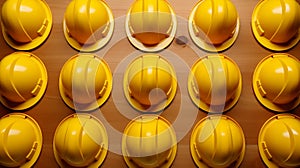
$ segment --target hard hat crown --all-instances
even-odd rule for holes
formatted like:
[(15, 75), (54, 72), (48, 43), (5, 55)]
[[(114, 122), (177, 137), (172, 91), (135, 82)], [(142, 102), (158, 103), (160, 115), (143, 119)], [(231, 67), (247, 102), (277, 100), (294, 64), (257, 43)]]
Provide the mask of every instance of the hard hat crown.
[(41, 150), (42, 142), (42, 138), (41, 131), (37, 123), (30, 117), (24, 114), (20, 114), (16, 113), (17, 114), (7, 115), (1, 118), (0, 123), (0, 156), (1, 154), (0, 161), (0, 165), (10, 167), (18, 167), (22, 166), (26, 167), (30, 167), (34, 164), (38, 157)]
[(300, 121), (299, 117), (293, 115), (287, 114), (277, 115), (269, 119), (264, 125), (261, 129), (259, 136), (259, 150), (262, 157), (267, 166), (271, 167), (273, 165), (284, 167), (300, 167), (300, 150), (298, 150), (300, 147), (300, 138), (299, 134), (300, 130)]
[(221, 44), (233, 36), (234, 32), (236, 31), (238, 15), (235, 7), (230, 0), (206, 0), (199, 4), (194, 17), (194, 22), (196, 31), (199, 32), (197, 35), (208, 43), (215, 45)]
[(129, 26), (131, 27), (132, 34), (134, 38), (138, 39), (142, 44), (151, 46), (159, 44), (164, 39), (169, 37), (170, 33), (170, 29), (172, 28), (172, 23), (171, 8), (168, 3), (164, 0), (136, 0), (132, 6), (131, 9)]
[(272, 42), (277, 43), (286, 43), (292, 38), (299, 32), (300, 22), (300, 7), (298, 3), (294, 0), (286, 0), (282, 1), (276, 0), (268, 0), (262, 4), (257, 14), (257, 19), (256, 21), (257, 25), (257, 29), (262, 31), (260, 35), (264, 36)]
[[(6, 41), (13, 47), (19, 49), (23, 49), (28, 50), (36, 47), (40, 44), (46, 39), (50, 32), (52, 25), (52, 17), (51, 12), (48, 6), (45, 1), (35, 0), (20, 0), (22, 1), (14, 0), (6, 0), (2, 7), (2, 19), (3, 33)], [(9, 38), (13, 38), (12, 42)]]
[(240, 164), (243, 158), (245, 150), (245, 140), (243, 132), (238, 123), (231, 118), (224, 116), (212, 115), (201, 120), (195, 127), (193, 131), (190, 145), (192, 153), (193, 158), (199, 167), (205, 166), (220, 168), (232, 166), (233, 164), (238, 165)]
[(107, 30), (108, 32), (107, 26), (109, 26), (109, 15), (107, 10), (103, 1), (95, 0), (72, 0), (68, 6), (65, 13), (65, 20), (68, 33), (72, 37), (80, 43), (85, 44), (94, 43), (101, 39), (105, 34)]
[(200, 0), (195, 6), (192, 11), (189, 17), (188, 26), (190, 36), (194, 43), (199, 47), (204, 50), (212, 52), (216, 52), (223, 51), (231, 47), (237, 38), (239, 31), (240, 24), (239, 17), (238, 13), (233, 3), (229, 0)]
[(210, 110), (203, 105), (203, 103), (207, 105), (216, 106), (225, 105), (225, 110), (227, 110), (230, 106), (234, 105), (238, 98), (241, 90), (241, 76), (239, 68), (233, 60), (228, 57), (224, 55), (211, 55), (206, 57), (201, 58), (193, 65), (192, 70), (190, 74), (189, 81), (189, 92), (195, 104), (201, 106), (205, 111)]
[(91, 110), (101, 105), (106, 101), (110, 94), (112, 87), (112, 76), (109, 68), (105, 61), (99, 58), (98, 56), (90, 54), (80, 54), (72, 57), (66, 62), (62, 68), (60, 75), (60, 91), (61, 95), (64, 100), (71, 108), (75, 108), (79, 110)]
[[(16, 4), (16, 0), (7, 0), (4, 4), (2, 8), (2, 14), (3, 24), (6, 28), (8, 33), (12, 38), (18, 42), (22, 43), (26, 43), (31, 41), (40, 35), (38, 31), (43, 29), (43, 26), (47, 26), (46, 11), (45, 11), (40, 7), (40, 3), (38, 0), (34, 0), (30, 1), (22, 0), (21, 3)], [(34, 23), (34, 25), (32, 21), (36, 22)]]
[(107, 136), (106, 131), (104, 127), (99, 120), (90, 115), (80, 114), (77, 115), (71, 115), (65, 118), (59, 125), (56, 130), (53, 143), (54, 143), (54, 150), (56, 159), (60, 165), (63, 163), (62, 160), (68, 164), (72, 166), (79, 167), (89, 166), (96, 163), (98, 167), (101, 163), (106, 155), (108, 144)]
[(278, 104), (284, 104), (288, 103), (292, 101), (300, 95), (300, 62), (290, 57), (279, 55), (274, 55), (262, 68), (259, 77), (260, 84), (265, 93), (265, 97)]
[(161, 57), (157, 55), (145, 55), (139, 57), (132, 62), (126, 71), (124, 79), (124, 90), (128, 100), (131, 102), (135, 101), (136, 103), (132, 104), (138, 109), (141, 110), (145, 110), (149, 107), (153, 106), (159, 106), (167, 104), (173, 99), (177, 87), (176, 76), (173, 68), (166, 60)]
[(300, 102), (300, 64), (299, 60), (291, 55), (282, 53), (270, 55), (263, 59), (257, 66), (254, 73), (253, 80), (253, 88), (256, 96), (261, 103), (268, 108), (272, 110), (279, 111), (285, 111), (290, 110), (297, 106)]
[(43, 64), (39, 58), (34, 55), (30, 53), (24, 52), (16, 52), (3, 58), (0, 63), (0, 92), (3, 98), (1, 102), (9, 107), (8, 102), (20, 104), (28, 102), (32, 102), (27, 105), (28, 107), (32, 105), (40, 99), (44, 92), (46, 88), (47, 82), (47, 72)]
[(122, 149), (125, 160), (129, 167), (136, 165), (147, 168), (165, 166), (171, 164), (173, 160), (176, 153), (176, 139), (174, 131), (166, 120), (160, 117), (156, 116), (140, 116), (131, 122), (125, 129), (123, 137)]
[(272, 50), (279, 51), (287, 50), (291, 48), (297, 44), (300, 38), (299, 34), (300, 22), (300, 6), (296, 0), (282, 0), (284, 1), (276, 0), (267, 0), (263, 1), (260, 1), (256, 6), (253, 12), (252, 17), (251, 28), (252, 26), (252, 31), (255, 37), (260, 44), (265, 47)]

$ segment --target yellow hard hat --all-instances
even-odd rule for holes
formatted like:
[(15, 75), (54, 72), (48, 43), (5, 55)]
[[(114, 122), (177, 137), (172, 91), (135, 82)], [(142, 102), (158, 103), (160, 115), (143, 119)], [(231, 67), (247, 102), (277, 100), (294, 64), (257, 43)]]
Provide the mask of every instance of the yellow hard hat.
[(134, 60), (130, 64), (125, 72), (123, 86), (124, 92), (127, 99), (130, 104), (136, 109), (143, 112), (157, 112), (162, 110), (168, 106), (171, 103), (175, 96), (177, 87), (177, 82), (176, 75), (174, 69), (170, 63), (159, 55), (148, 54), (140, 56)]
[(15, 110), (23, 110), (31, 107), (37, 103), (41, 99), (45, 92), (47, 85), (48, 80), (46, 68), (43, 63), (38, 57), (31, 53), (25, 52), (15, 52), (3, 58), (0, 63), (0, 100), (3, 105), (10, 109)]
[(63, 28), (65, 37), (69, 44), (74, 48), (81, 51), (88, 52), (97, 50), (101, 48), (108, 43), (112, 36), (114, 28), (114, 20), (112, 12), (108, 5), (102, 0), (72, 0), (69, 4), (65, 12), (63, 24)]
[(257, 66), (254, 72), (252, 85), (256, 97), (260, 103), (269, 109), (279, 112), (283, 112), (291, 110), (295, 108), (299, 105), (300, 101), (300, 61), (295, 57), (291, 55), (283, 53), (278, 53), (276, 54), (272, 54), (263, 59)]
[(101, 106), (108, 98), (111, 92), (112, 88), (112, 75), (109, 67), (105, 61), (97, 56), (93, 54), (79, 54), (70, 58), (64, 65), (60, 73), (59, 82), (59, 88), (60, 94), (65, 103), (71, 108), (76, 110), (83, 111), (88, 111), (93, 110)]
[(290, 114), (280, 114), (274, 116), (267, 120), (260, 130), (258, 140), (258, 144), (260, 155), (265, 164), (270, 168), (274, 168), (285, 167), (293, 168), (300, 167), (300, 125), (300, 117)]
[(40, 154), (42, 146), (42, 133), (38, 124), (34, 119), (27, 115), (23, 113), (13, 113), (15, 114), (10, 114), (3, 116), (0, 120), (0, 161), (0, 165), (7, 167), (14, 167), (27, 168), (32, 167), (37, 160)]
[(259, 43), (263, 46), (271, 50), (278, 51), (288, 50), (294, 46), (299, 42), (300, 36), (300, 6), (296, 0), (261, 0), (256, 6), (253, 12), (252, 17), (251, 25), (253, 34)]
[(60, 167), (65, 168), (72, 166), (75, 167), (79, 167), (98, 168), (103, 162), (107, 154), (108, 146), (108, 138), (106, 130), (102, 123), (95, 117), (91, 115), (87, 114), (72, 114), (63, 119), (58, 126), (55, 132), (53, 143), (53, 147), (55, 158)]
[(208, 112), (222, 112), (228, 110), (235, 105), (238, 100), (241, 93), (242, 85), (242, 79), (240, 71), (238, 66), (233, 60), (226, 56), (221, 54), (216, 55), (210, 55), (200, 58), (193, 66), (191, 70), (190, 74), (188, 78), (188, 88), (189, 94), (193, 102), (201, 109)]
[(225, 50), (231, 46), (235, 41), (238, 35), (239, 31), (239, 18), (238, 13), (233, 3), (229, 0), (200, 0), (193, 9), (189, 17), (189, 32), (192, 39), (198, 47), (202, 48), (202, 49), (207, 51), (216, 52)]
[(123, 157), (125, 161), (129, 168), (136, 168), (140, 167), (147, 168), (151, 168), (155, 167), (166, 168), (170, 167), (175, 158), (177, 149), (177, 144), (175, 132), (173, 128), (167, 120), (160, 116), (152, 115), (143, 115), (136, 118), (129, 123), (125, 129), (122, 140), (122, 149)]
[(193, 159), (197, 166), (202, 168), (207, 168), (211, 167), (216, 168), (220, 168), (231, 167), (238, 168), (242, 161), (244, 157), (245, 151), (245, 138), (242, 129), (236, 121), (228, 116), (224, 115), (211, 115), (204, 118), (196, 124), (193, 130), (190, 141), (190, 148)]
[(125, 23), (126, 32), (129, 40), (134, 46), (141, 50), (146, 51), (158, 51), (163, 49), (167, 47), (171, 43), (174, 38), (176, 32), (177, 26), (177, 22), (175, 14), (172, 8), (166, 0), (135, 0), (128, 11)]
[(14, 48), (18, 50), (30, 50), (39, 46), (46, 40), (50, 33), (52, 26), (52, 15), (50, 9), (45, 0), (6, 0), (2, 7), (1, 20), (2, 18), (2, 31), (4, 38), (9, 45)]

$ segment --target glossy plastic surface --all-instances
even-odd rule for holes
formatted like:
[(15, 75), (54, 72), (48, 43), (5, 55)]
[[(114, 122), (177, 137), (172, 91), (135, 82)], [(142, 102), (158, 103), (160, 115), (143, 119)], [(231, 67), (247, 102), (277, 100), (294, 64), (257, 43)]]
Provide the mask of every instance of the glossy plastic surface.
[(136, 0), (131, 6), (128, 11), (125, 23), (126, 33), (129, 40), (135, 47), (143, 51), (149, 52), (153, 52), (161, 50), (167, 47), (173, 40), (176, 32), (177, 26), (177, 22), (175, 14), (172, 8), (167, 1), (163, 0)]
[(295, 57), (289, 54), (281, 53), (272, 54), (264, 58), (257, 66), (254, 72), (252, 85), (255, 95), (259, 102), (267, 108), (279, 112), (283, 112), (291, 110), (298, 106), (300, 102), (300, 61)]
[(12, 114), (8, 114), (4, 116), (0, 119), (0, 144), (1, 142), (0, 149), (0, 165), (8, 167), (14, 167), (27, 168), (32, 167), (37, 160), (40, 154), (43, 145), (42, 138), (42, 133), (40, 128), (38, 124), (34, 119), (27, 115), (22, 113), (16, 113)]
[(299, 41), (300, 37), (299, 33), (300, 31), (300, 7), (299, 3), (295, 0), (261, 0), (256, 6), (253, 12), (251, 24), (253, 33), (258, 42), (263, 46), (271, 50), (278, 51), (284, 51), (289, 49), (296, 45)]
[(239, 16), (237, 11), (233, 3), (229, 0), (200, 0), (193, 9), (189, 17), (189, 32), (192, 39), (196, 45), (204, 50), (212, 52), (218, 52), (223, 51), (229, 48), (235, 41), (238, 35), (239, 31), (240, 22), (239, 21)]
[(101, 122), (96, 118), (91, 115), (87, 114), (72, 114), (63, 119), (58, 126), (55, 132), (53, 143), (53, 147), (55, 158), (60, 167), (65, 168), (72, 166), (76, 167), (80, 167), (97, 168), (101, 165), (105, 158), (107, 153), (108, 147), (108, 136), (105, 128)]
[(87, 52), (95, 51), (101, 48), (107, 44), (111, 38), (113, 34), (114, 26), (114, 18), (111, 10), (105, 2), (101, 0), (72, 0), (66, 9), (64, 17), (63, 26), (65, 38), (72, 47), (80, 51)]
[(93, 54), (79, 54), (70, 58), (64, 65), (61, 70), (59, 81), (59, 86), (60, 94), (65, 103), (71, 108), (76, 110), (83, 111), (88, 111), (93, 110), (101, 106), (107, 100), (110, 95), (112, 88), (112, 75), (109, 67), (105, 61), (99, 57)]
[(200, 58), (192, 67), (188, 80), (188, 88), (189, 94), (193, 102), (201, 109), (207, 112), (221, 112), (226, 111), (233, 107), (237, 102), (241, 93), (242, 85), (242, 79), (240, 71), (238, 65), (231, 59), (225, 55), (219, 54), (217, 55), (210, 55)]
[(242, 129), (236, 121), (229, 117), (224, 115), (211, 115), (204, 118), (197, 123), (193, 130), (190, 141), (190, 148), (193, 159), (197, 166), (203, 168), (210, 168), (208, 167), (220, 168), (231, 167), (238, 168), (242, 161), (244, 157), (245, 151), (245, 138)]
[(158, 55), (152, 54), (148, 54), (140, 56), (131, 62), (126, 71), (124, 76), (123, 87), (125, 95), (129, 103), (136, 109), (143, 112), (157, 112), (163, 110), (170, 104), (175, 96), (177, 87), (177, 81), (175, 72), (173, 67), (167, 60), (162, 57)]
[(258, 144), (260, 155), (265, 164), (270, 168), (277, 168), (282, 167), (295, 168), (300, 166), (300, 119), (298, 116), (291, 114), (280, 114), (274, 116), (267, 120), (261, 129), (259, 135), (258, 140)]
[(5, 40), (12, 48), (19, 50), (30, 50), (35, 48), (42, 44), (46, 40), (49, 35), (52, 28), (52, 14), (50, 9), (45, 0), (7, 0), (2, 6), (2, 11), (1, 15), (2, 23), (2, 33)]
[(149, 168), (156, 167), (167, 168), (171, 166), (173, 161), (175, 158), (177, 149), (176, 138), (175, 132), (169, 122), (165, 119), (160, 116), (152, 115), (143, 115), (136, 118), (129, 123), (125, 129), (122, 140), (122, 151), (124, 159), (129, 168), (136, 168), (140, 167)]
[(31, 107), (37, 103), (42, 97), (45, 93), (48, 81), (47, 71), (45, 66), (41, 60), (36, 56), (31, 53), (27, 52), (15, 52), (9, 55), (8, 55), (1, 60), (0, 65), (0, 100), (3, 105), (10, 109), (15, 110), (23, 110)]

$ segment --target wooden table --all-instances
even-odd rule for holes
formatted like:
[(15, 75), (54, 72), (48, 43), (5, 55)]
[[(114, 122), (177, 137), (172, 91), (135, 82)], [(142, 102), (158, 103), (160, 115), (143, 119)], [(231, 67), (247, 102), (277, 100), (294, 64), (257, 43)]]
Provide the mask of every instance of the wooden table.
[[(257, 141), (259, 130), (265, 121), (276, 114), (262, 106), (255, 98), (252, 88), (252, 78), (253, 72), (258, 62), (272, 52), (262, 47), (255, 39), (251, 31), (250, 24), (252, 12), (258, 0), (232, 0), (236, 7), (239, 13), (241, 25), (239, 35), (234, 45), (223, 53), (230, 57), (239, 65), (243, 81), (242, 93), (238, 102), (232, 109), (224, 114), (234, 118), (243, 128), (246, 140), (246, 153), (243, 161), (240, 167), (247, 167), (258, 168), (265, 167), (258, 153)], [(66, 106), (62, 100), (59, 93), (58, 86), (59, 73), (64, 63), (72, 56), (79, 52), (69, 46), (65, 39), (63, 34), (62, 23), (65, 9), (70, 1), (47, 0), (52, 11), (53, 19), (53, 29), (47, 41), (40, 47), (31, 51), (38, 56), (45, 64), (47, 68), (49, 78), (48, 87), (43, 98), (37, 105), (30, 109), (23, 112), (33, 117), (39, 124), (42, 130), (43, 136), (43, 148), (35, 167), (51, 168), (58, 167), (53, 154), (53, 147), (52, 143), (55, 130), (61, 120), (67, 116), (75, 112)], [(110, 150), (102, 167), (109, 168), (126, 167), (125, 162), (120, 154), (121, 135), (129, 120), (140, 114), (130, 107), (123, 95), (121, 82), (123, 75), (122, 71), (133, 57), (140, 54), (130, 43), (127, 39), (125, 33), (124, 24), (125, 14), (133, 1), (115, 0), (108, 0), (106, 1), (111, 8), (116, 19), (116, 26), (113, 37), (109, 44), (104, 48), (96, 53), (108, 63), (114, 76), (114, 82), (112, 94), (108, 100), (101, 108), (90, 113), (96, 116), (106, 125), (108, 131), (110, 144)], [(161, 115), (173, 123), (179, 141), (177, 155), (172, 167), (196, 167), (190, 154), (189, 147), (189, 139), (194, 125), (207, 114), (193, 105), (187, 93), (186, 81), (187, 69), (200, 57), (208, 54), (194, 46), (193, 42), (189, 39), (187, 47), (183, 47), (173, 42), (164, 52), (158, 53), (169, 59), (174, 65), (177, 74), (179, 87), (175, 98), (172, 103)], [(187, 19), (193, 7), (197, 2), (197, 0), (181, 0), (173, 1), (170, 2), (179, 19), (178, 31), (176, 36), (184, 35), (188, 37), (187, 26)], [(7, 45), (1, 36), (0, 41), (1, 52), (0, 53), (0, 59), (15, 51)], [(300, 59), (300, 46), (299, 45), (286, 52)], [(0, 104), (0, 117), (12, 112)], [(300, 109), (298, 106), (292, 113), (300, 116)], [(0, 0), (1, 6), (5, 0)], [(181, 60), (180, 64), (175, 62)]]

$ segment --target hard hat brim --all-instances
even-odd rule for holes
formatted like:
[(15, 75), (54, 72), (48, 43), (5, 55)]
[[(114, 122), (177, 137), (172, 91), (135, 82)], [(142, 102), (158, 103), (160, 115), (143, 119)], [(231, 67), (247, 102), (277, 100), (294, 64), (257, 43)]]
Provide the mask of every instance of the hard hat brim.
[[(85, 116), (90, 117), (99, 123), (99, 124), (102, 128), (101, 132), (103, 136), (103, 147), (101, 153), (101, 155), (96, 162), (95, 162), (90, 165), (86, 167), (89, 168), (93, 168), (100, 167), (101, 163), (102, 164), (106, 157), (108, 148), (108, 138), (106, 130), (104, 126), (100, 120), (93, 116), (88, 114), (71, 114), (62, 120), (58, 126), (57, 129), (61, 126), (61, 124), (70, 118), (72, 118), (76, 116), (79, 118), (81, 116)], [(67, 168), (71, 166), (69, 165), (60, 158), (58, 153), (55, 147), (55, 136), (54, 134), (53, 146), (53, 150), (55, 158), (57, 162), (61, 168)]]
[[(190, 97), (195, 105), (199, 108), (205, 111), (210, 113), (211, 112), (218, 113), (225, 112), (231, 109), (238, 101), (241, 94), (242, 88), (242, 76), (240, 71), (239, 74), (239, 83), (237, 88), (233, 96), (233, 99), (229, 100), (229, 101), (222, 105), (216, 106), (218, 105), (210, 105), (206, 103), (196, 96), (197, 95), (191, 94), (193, 93), (193, 89), (192, 82), (194, 78), (194, 74), (196, 73), (196, 66), (198, 62), (202, 61), (205, 57), (201, 58), (192, 66), (191, 72), (188, 78), (188, 90)], [(232, 62), (238, 67), (238, 65), (228, 57), (226, 55), (226, 58), (230, 60)], [(220, 109), (223, 108), (223, 109), (221, 112)]]
[[(273, 103), (272, 101), (266, 98), (261, 95), (258, 87), (256, 82), (259, 81), (259, 74), (261, 73), (261, 69), (263, 66), (266, 60), (267, 60), (273, 56), (273, 54), (271, 54), (260, 61), (258, 65), (256, 67), (254, 71), (252, 83), (252, 87), (256, 97), (259, 102), (265, 107), (273, 111), (280, 112), (284, 112), (289, 111), (297, 107), (300, 103), (300, 95), (298, 98), (291, 102), (287, 104), (282, 105)], [(288, 56), (293, 58), (297, 60), (298, 59), (293, 56), (288, 54)]]
[[(86, 104), (82, 104), (75, 102), (67, 95), (62, 83), (62, 74), (60, 71), (59, 82), (59, 89), (60, 95), (63, 100), (67, 106), (74, 110), (83, 111), (91, 111), (96, 109), (103, 105), (109, 97), (112, 89), (112, 76), (111, 71), (108, 65), (104, 60), (97, 56), (95, 56), (99, 59), (100, 59), (101, 64), (104, 65), (105, 73), (107, 78), (108, 84), (106, 88), (106, 90), (102, 97), (99, 98), (91, 103)], [(76, 56), (72, 56), (66, 63), (79, 56), (80, 55), (74, 55)]]
[[(170, 68), (171, 72), (172, 80), (172, 90), (167, 100), (153, 107), (150, 108), (152, 109), (145, 109), (145, 107), (133, 98), (130, 94), (128, 88), (128, 81), (125, 79), (128, 79), (129, 73), (128, 71), (125, 72), (123, 80), (123, 86), (124, 94), (127, 100), (132, 107), (141, 112), (145, 112), (145, 113), (149, 112), (154, 113), (163, 111), (166, 108), (170, 105), (174, 98), (176, 94), (177, 90), (177, 81), (176, 74), (173, 68), (174, 67)], [(133, 65), (129, 65), (127, 69), (131, 69), (131, 66)], [(166, 61), (168, 60), (163, 59)]]
[(8, 100), (3, 96), (1, 94), (0, 99), (1, 103), (7, 108), (11, 109), (12, 110), (24, 110), (29, 108), (33, 106), (40, 101), (44, 94), (46, 90), (48, 81), (47, 70), (43, 62), (36, 56), (31, 53), (23, 52), (16, 52), (9, 55), (16, 55), (16, 56), (21, 53), (22, 54), (26, 55), (32, 59), (39, 67), (40, 70), (41, 68), (41, 78), (43, 82), (42, 83), (39, 91), (37, 95), (29, 99), (24, 102), (20, 103), (12, 102)]
[[(198, 153), (200, 155), (198, 151), (195, 150), (194, 141), (195, 143), (197, 138), (197, 133), (199, 132), (201, 128), (200, 125), (206, 120), (210, 117), (215, 116), (222, 118), (225, 118), (230, 120), (237, 124), (240, 128), (239, 124), (232, 118), (228, 116), (224, 115), (210, 115), (200, 120), (195, 126), (192, 132), (190, 140), (190, 149), (192, 157), (197, 166), (203, 168), (209, 168), (209, 167), (206, 163), (199, 159)], [(243, 135), (243, 147), (241, 153), (239, 157), (236, 161), (234, 165), (234, 168), (238, 168), (241, 163), (242, 163), (245, 153), (245, 149), (246, 145), (245, 144), (245, 139)], [(240, 127), (242, 133), (243, 133), (243, 131)]]
[(265, 3), (265, 1), (263, 0), (261, 0), (256, 6), (254, 9), (252, 16), (251, 23), (252, 32), (254, 35), (254, 36), (259, 43), (260, 44), (264, 47), (270, 50), (277, 51), (285, 51), (290, 49), (295, 46), (299, 42), (300, 38), (300, 28), (298, 31), (297, 35), (291, 39), (288, 43), (284, 44), (279, 44), (273, 43), (268, 39), (263, 36), (260, 35), (257, 29), (255, 22), (257, 20), (258, 12), (260, 9), (263, 3)]
[(130, 24), (130, 16), (132, 8), (130, 7), (127, 13), (125, 21), (125, 29), (127, 36), (128, 39), (133, 46), (138, 49), (145, 52), (157, 52), (162, 50), (168, 47), (172, 42), (175, 37), (177, 29), (177, 21), (175, 13), (173, 9), (172, 9), (170, 5), (169, 8), (171, 12), (170, 14), (172, 18), (172, 28), (169, 37), (165, 39), (155, 46), (146, 46), (138, 40), (135, 38), (133, 36), (131, 32), (129, 22)]
[(104, 1), (100, 0), (99, 0), (105, 7), (109, 17), (109, 29), (107, 35), (103, 38), (92, 44), (81, 44), (76, 40), (69, 35), (67, 29), (66, 21), (64, 18), (63, 23), (63, 30), (65, 38), (69, 45), (73, 48), (79, 51), (84, 52), (89, 52), (96, 51), (104, 47), (110, 40), (113, 34), (114, 28), (115, 22), (114, 24), (114, 19), (113, 14), (111, 10), (107, 4)]
[(21, 168), (26, 167), (32, 167), (37, 160), (41, 152), (43, 141), (42, 133), (39, 125), (33, 118), (26, 114), (22, 113), (16, 113), (12, 114), (8, 114), (2, 117), (1, 119), (9, 117), (12, 119), (16, 119), (18, 120), (21, 118), (25, 120), (26, 120), (26, 122), (32, 126), (33, 130), (28, 130), (34, 132), (36, 137), (37, 143), (34, 153), (29, 161), (28, 159), (27, 162), (20, 166)]
[(177, 151), (177, 143), (176, 139), (175, 132), (172, 127), (168, 120), (160, 116), (156, 115), (141, 115), (130, 121), (130, 122), (126, 127), (123, 134), (122, 141), (122, 151), (123, 157), (128, 167), (133, 168), (137, 168), (137, 165), (134, 163), (132, 161), (128, 155), (126, 148), (126, 137), (130, 128), (129, 126), (138, 119), (144, 117), (149, 119), (157, 117), (158, 118), (162, 120), (171, 128), (174, 133), (175, 134), (171, 134), (172, 138), (174, 141), (171, 148), (171, 153), (170, 157), (164, 165), (160, 166), (162, 168), (169, 168), (172, 164), (175, 159)]
[(39, 36), (28, 43), (19, 43), (12, 39), (6, 31), (7, 31), (4, 26), (2, 22), (1, 23), (2, 29), (2, 33), (5, 40), (8, 45), (13, 48), (19, 50), (31, 50), (39, 46), (44, 42), (45, 42), (48, 37), (50, 34), (52, 27), (53, 23), (51, 10), (46, 2), (47, 1), (41, 0), (41, 6), (44, 10), (46, 13), (46, 17), (48, 21), (48, 25), (45, 30), (45, 31), (42, 36)]
[[(260, 156), (265, 164), (269, 167), (272, 168), (279, 168), (280, 166), (273, 162), (269, 159), (268, 160), (268, 156), (266, 156), (265, 152), (264, 143), (263, 145), (265, 135), (271, 123), (279, 116), (286, 117), (290, 117), (295, 118), (299, 120), (300, 120), (300, 118), (298, 116), (291, 114), (279, 114), (272, 117), (265, 122), (260, 130), (258, 138), (258, 147), (260, 155)], [(274, 138), (275, 140), (275, 137)]]
[(199, 0), (201, 1), (197, 3), (193, 9), (189, 17), (188, 24), (188, 28), (190, 36), (192, 40), (197, 46), (206, 51), (211, 52), (220, 52), (225, 50), (229, 48), (233, 45), (237, 38), (239, 33), (240, 25), (239, 16), (237, 16), (237, 23), (235, 31), (231, 38), (230, 38), (223, 43), (219, 45), (216, 45), (210, 44), (198, 37), (197, 36), (194, 31), (194, 26), (193, 22), (196, 11), (197, 10), (199, 5), (203, 2), (203, 0)]

